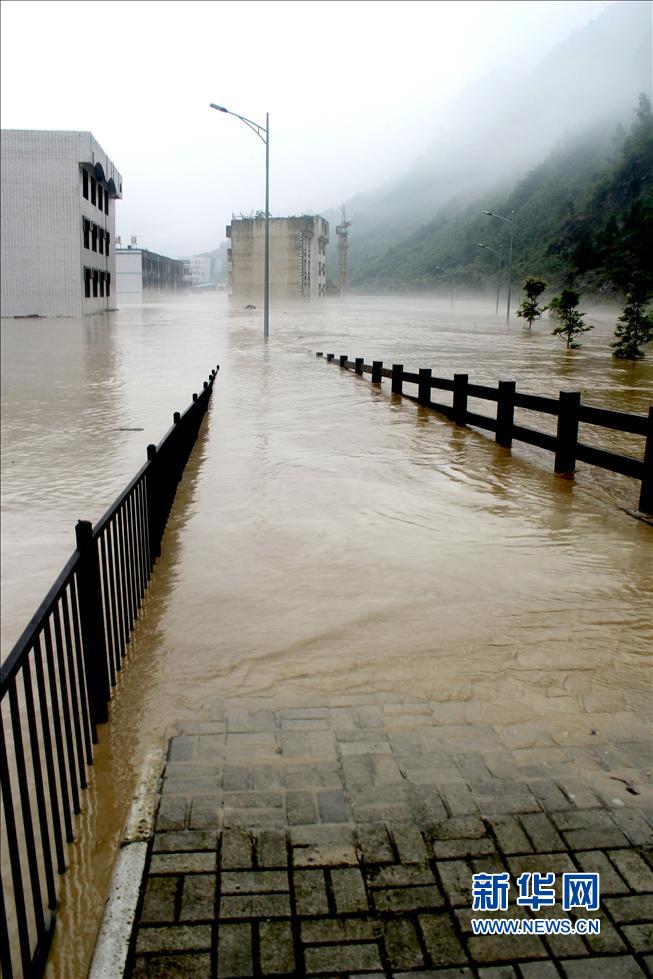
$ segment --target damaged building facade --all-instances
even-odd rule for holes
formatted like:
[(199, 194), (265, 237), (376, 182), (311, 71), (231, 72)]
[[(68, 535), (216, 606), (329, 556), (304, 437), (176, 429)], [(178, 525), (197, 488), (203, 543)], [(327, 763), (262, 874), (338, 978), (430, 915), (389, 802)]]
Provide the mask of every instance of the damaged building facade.
[[(326, 250), (329, 240), (329, 223), (322, 217), (315, 215), (306, 215), (298, 217), (269, 218), (270, 248), (270, 301), (293, 300), (309, 300), (326, 297)], [(231, 295), (234, 301), (262, 302), (264, 278), (265, 220), (261, 214), (253, 218), (234, 218), (225, 231), (230, 243), (228, 254), (228, 269)]]

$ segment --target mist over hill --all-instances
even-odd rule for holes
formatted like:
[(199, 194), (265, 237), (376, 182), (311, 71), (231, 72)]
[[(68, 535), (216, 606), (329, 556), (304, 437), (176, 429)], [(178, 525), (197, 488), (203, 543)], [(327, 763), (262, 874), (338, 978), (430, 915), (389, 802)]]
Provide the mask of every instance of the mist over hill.
[[(573, 33), (524, 74), (502, 69), (468, 87), (446, 117), (434, 120), (432, 149), (400, 179), (376, 191), (359, 195), (346, 203), (350, 221), (349, 278), (353, 288), (372, 291), (460, 285), (487, 289), (496, 279), (496, 265), (474, 242), (483, 241), (494, 247), (503, 240), (501, 224), (479, 214), (483, 207), (505, 213), (517, 205), (520, 211), (515, 246), (516, 272), (537, 253), (544, 267), (532, 270), (562, 279), (567, 274), (571, 242), (579, 232), (572, 219), (588, 204), (588, 189), (618, 165), (639, 93), (651, 94), (651, 8), (649, 4), (625, 0), (610, 7), (587, 27)], [(548, 251), (564, 231), (569, 240)], [(326, 213), (335, 224), (340, 209)], [(335, 267), (335, 250), (331, 249), (330, 274)], [(646, 197), (645, 174), (639, 195)], [(613, 215), (616, 222), (625, 220), (623, 212)], [(639, 164), (646, 166), (646, 153)]]

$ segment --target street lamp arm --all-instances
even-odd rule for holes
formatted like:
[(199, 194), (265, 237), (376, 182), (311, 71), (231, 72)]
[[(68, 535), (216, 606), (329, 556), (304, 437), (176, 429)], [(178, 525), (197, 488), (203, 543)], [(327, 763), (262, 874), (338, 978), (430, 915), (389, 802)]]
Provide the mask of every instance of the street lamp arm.
[[(483, 243), (478, 242), (477, 244), (479, 248), (480, 247), (490, 251), (492, 253), (496, 255), (500, 255), (500, 252)], [(499, 245), (499, 249), (501, 249), (503, 245)]]
[[(482, 213), (486, 214), (486, 215), (494, 217), (500, 220), (509, 225), (513, 225), (513, 220), (504, 217), (493, 212), (487, 210), (483, 210)], [(513, 215), (516, 212), (512, 211)]]
[(253, 121), (241, 115), (211, 102), (210, 107), (217, 110), (235, 117), (242, 121), (261, 139), (264, 144), (267, 142), (268, 133), (268, 129), (264, 126)]

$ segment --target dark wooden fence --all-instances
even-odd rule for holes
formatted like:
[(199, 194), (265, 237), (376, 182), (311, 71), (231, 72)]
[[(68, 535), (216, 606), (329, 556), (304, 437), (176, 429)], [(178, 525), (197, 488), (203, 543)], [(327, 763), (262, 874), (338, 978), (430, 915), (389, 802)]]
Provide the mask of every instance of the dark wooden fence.
[(57, 904), (57, 876), (66, 870), (66, 844), (74, 840), (74, 817), (81, 809), (80, 793), (87, 785), (86, 773), (93, 760), (92, 745), (97, 740), (96, 725), (108, 720), (108, 705), (142, 599), (157, 557), (173, 500), (210, 399), (218, 366), (184, 413), (174, 413), (173, 425), (158, 446), (148, 445), (147, 461), (95, 527), (83, 520), (76, 525), (76, 549), (0, 669), (0, 770), (3, 822), (2, 887), (0, 891), (0, 960), (3, 978), (41, 976), (46, 961)]
[[(351, 370), (360, 375), (371, 374), (372, 384), (381, 384), (383, 377), (391, 379), (391, 390), (439, 413), (460, 426), (469, 425), (495, 433), (496, 443), (509, 448), (513, 441), (519, 441), (551, 451), (555, 456), (554, 471), (560, 474), (574, 473), (577, 460), (639, 480), (641, 484), (638, 508), (643, 514), (653, 514), (653, 407), (649, 407), (648, 417), (582, 405), (579, 392), (560, 392), (558, 399), (526, 394), (517, 391), (515, 381), (500, 381), (497, 387), (469, 383), (468, 374), (457, 374), (451, 379), (433, 377), (431, 369), (421, 369), (416, 373), (405, 372), (402, 364), (394, 364), (390, 370), (380, 361), (365, 363), (363, 357), (350, 361), (347, 355), (340, 355), (337, 362), (341, 368)], [(581, 443), (578, 438), (580, 423), (641, 436), (645, 439), (644, 460), (638, 459)], [(557, 420), (556, 436), (514, 423), (515, 407), (554, 416)], [(496, 403), (496, 415), (492, 417), (470, 411), (467, 406), (469, 397)], [(431, 400), (432, 389), (452, 392), (452, 405), (442, 404)], [(403, 384), (417, 385), (417, 396), (406, 395)], [(328, 353), (325, 358), (330, 362), (336, 361), (334, 354)]]

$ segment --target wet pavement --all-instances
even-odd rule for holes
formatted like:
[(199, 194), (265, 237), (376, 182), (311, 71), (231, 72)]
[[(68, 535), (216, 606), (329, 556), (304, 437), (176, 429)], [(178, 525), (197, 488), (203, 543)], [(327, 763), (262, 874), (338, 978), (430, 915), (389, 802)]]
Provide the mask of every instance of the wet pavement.
[[(645, 726), (615, 718), (599, 730), (587, 724), (552, 727), (543, 722), (469, 724), (465, 702), (434, 702), (396, 696), (356, 696), (314, 701), (314, 706), (272, 709), (214, 703), (180, 725), (170, 739), (125, 976), (150, 977), (359, 976), (518, 977), (629, 977), (651, 975), (653, 930), (653, 830), (651, 824), (651, 746)], [(601, 919), (600, 935), (474, 935), (472, 917)], [(600, 911), (562, 910), (560, 889), (563, 873), (600, 874)], [(472, 875), (509, 873), (509, 904), (506, 912), (472, 912)], [(555, 906), (518, 907), (516, 881), (522, 873), (555, 874)]]

